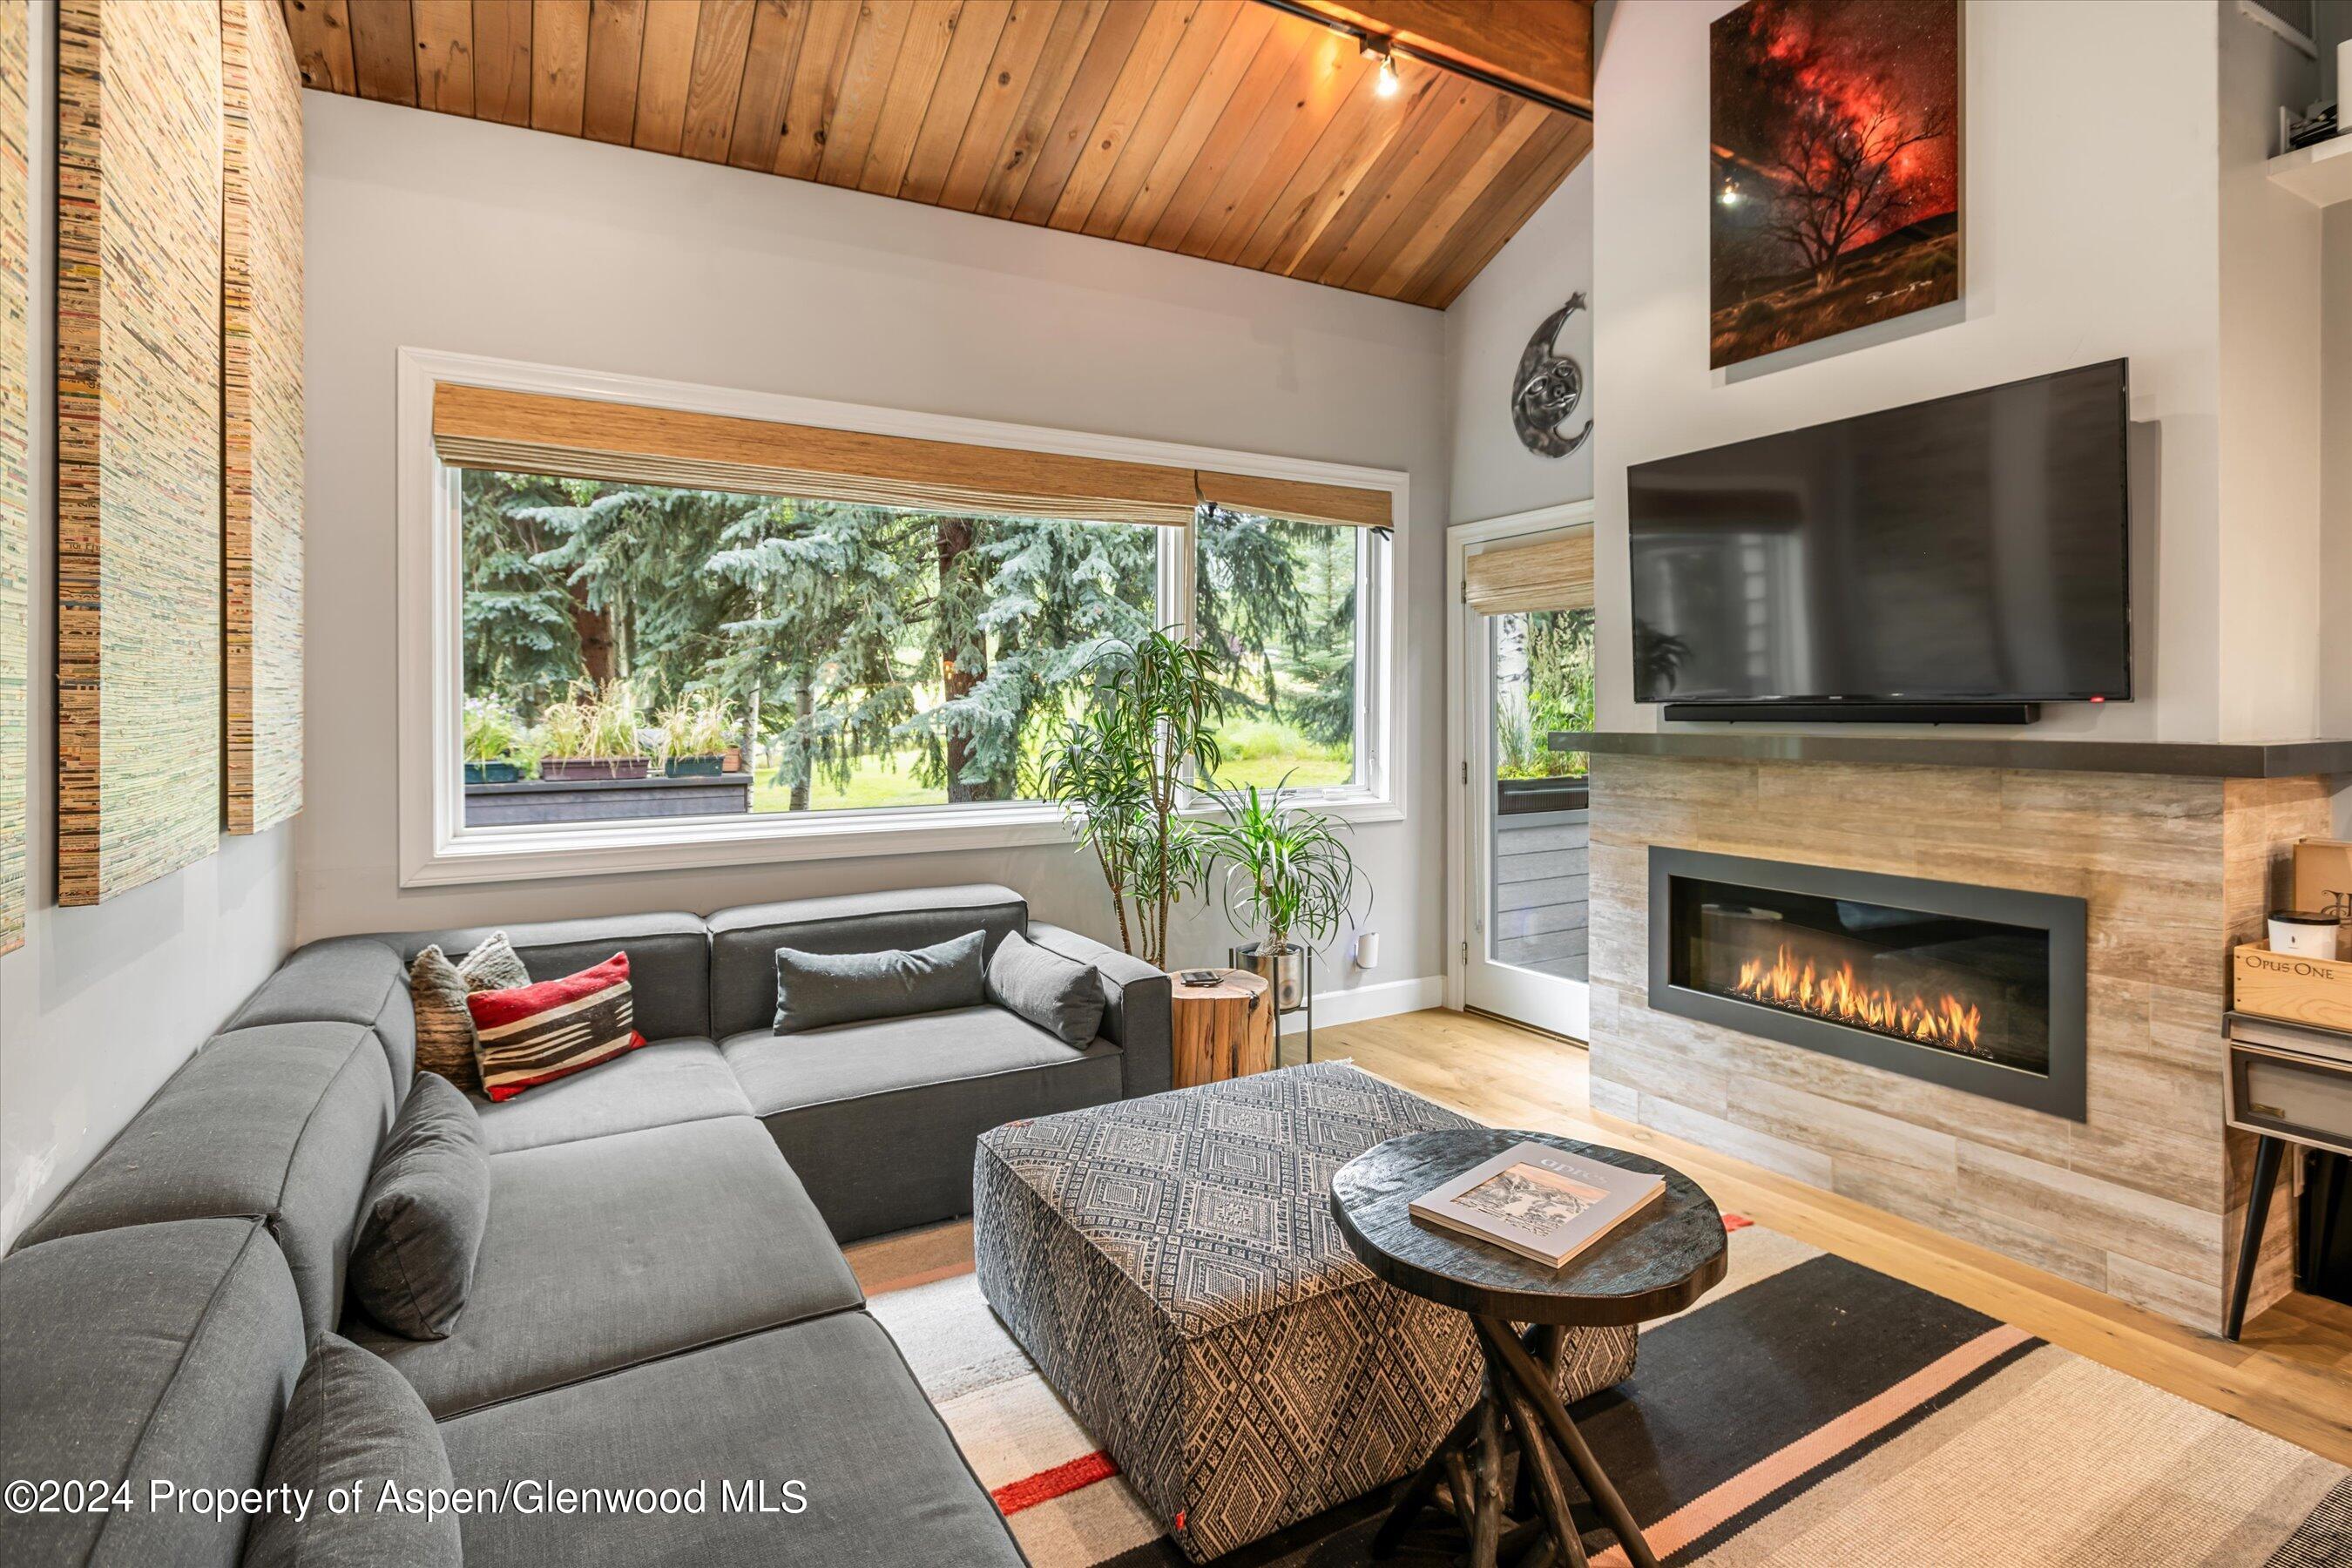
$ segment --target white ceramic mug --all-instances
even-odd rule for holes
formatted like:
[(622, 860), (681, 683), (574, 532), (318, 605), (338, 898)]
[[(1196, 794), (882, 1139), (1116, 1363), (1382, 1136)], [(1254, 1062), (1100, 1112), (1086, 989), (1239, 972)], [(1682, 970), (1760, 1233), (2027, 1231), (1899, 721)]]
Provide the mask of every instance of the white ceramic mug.
[(2282, 910), (2268, 918), (2269, 944), (2273, 953), (2301, 957), (2334, 960), (2342, 956), (2345, 925), (2334, 915)]

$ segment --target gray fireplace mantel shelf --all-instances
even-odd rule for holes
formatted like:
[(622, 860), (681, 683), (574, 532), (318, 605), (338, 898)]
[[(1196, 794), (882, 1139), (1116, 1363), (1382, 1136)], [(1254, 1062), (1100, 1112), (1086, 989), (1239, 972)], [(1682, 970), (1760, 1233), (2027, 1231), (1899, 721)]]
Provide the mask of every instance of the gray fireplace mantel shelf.
[(2352, 773), (2352, 739), (2262, 743), (2116, 742), (2009, 737), (1831, 734), (1732, 730), (1718, 731), (1552, 731), (1549, 742), (1553, 751), (1701, 760), (1764, 761), (1889, 765), (1917, 765), (2230, 778), (2282, 778)]

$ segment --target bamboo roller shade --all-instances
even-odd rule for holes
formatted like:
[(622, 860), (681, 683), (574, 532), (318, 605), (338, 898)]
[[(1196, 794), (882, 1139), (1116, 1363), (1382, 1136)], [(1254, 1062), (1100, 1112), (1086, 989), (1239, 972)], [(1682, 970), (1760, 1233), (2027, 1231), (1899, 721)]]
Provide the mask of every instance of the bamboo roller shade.
[(444, 383), (436, 386), (433, 418), (435, 449), (451, 466), (939, 510), (1182, 526), (1203, 500), (1244, 512), (1339, 524), (1391, 527), (1391, 494), (1387, 490), (1224, 474), (1194, 468), (919, 438)]
[(1467, 558), (1465, 579), (1465, 602), (1479, 614), (1493, 615), (1517, 612), (1589, 608), (1594, 605), (1593, 544), (1591, 526), (1581, 526), (1528, 543), (1487, 551)]

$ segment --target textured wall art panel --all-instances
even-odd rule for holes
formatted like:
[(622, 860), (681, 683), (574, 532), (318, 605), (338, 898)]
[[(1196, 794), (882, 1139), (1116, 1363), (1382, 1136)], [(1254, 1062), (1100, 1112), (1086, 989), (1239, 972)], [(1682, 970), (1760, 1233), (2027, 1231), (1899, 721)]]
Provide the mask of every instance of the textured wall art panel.
[(221, 245), (222, 23), (216, 0), (59, 0), (58, 305), (58, 900), (92, 904), (196, 861), (217, 847), (222, 816)]
[(0, 6), (0, 953), (22, 944), (27, 909), (27, 671), (29, 353), (27, 333), (28, 284), (28, 56), (30, 7)]
[(299, 813), (302, 803), (303, 213), (300, 76), (276, 0), (223, 0), (224, 150), (224, 385), (226, 823), (231, 833), (257, 833)]

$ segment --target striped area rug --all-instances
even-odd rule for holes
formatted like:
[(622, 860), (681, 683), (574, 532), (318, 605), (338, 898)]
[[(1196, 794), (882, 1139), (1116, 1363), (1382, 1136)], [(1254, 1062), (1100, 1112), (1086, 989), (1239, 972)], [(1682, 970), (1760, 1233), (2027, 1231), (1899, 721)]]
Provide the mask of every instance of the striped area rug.
[[(1935, 1295), (1731, 1216), (1731, 1275), (1687, 1313), (1645, 1327), (1635, 1377), (1578, 1405), (1578, 1420), (1665, 1563), (1748, 1568), (2059, 1564), (2075, 1568), (2139, 1568), (2155, 1562), (2232, 1568), (2352, 1568), (2352, 1480), (2343, 1468)], [(870, 1308), (893, 1335), (1036, 1568), (1174, 1568), (1187, 1561), (1010, 1339), (967, 1272), (874, 1297)], [(1221, 1568), (1360, 1568), (1384, 1500), (1378, 1495), (1309, 1521), (1223, 1559)], [(1415, 1568), (1450, 1560), (1454, 1546), (1434, 1527), (1389, 1562)], [(1625, 1568), (1623, 1556), (1597, 1531), (1590, 1539), (1595, 1568)]]

